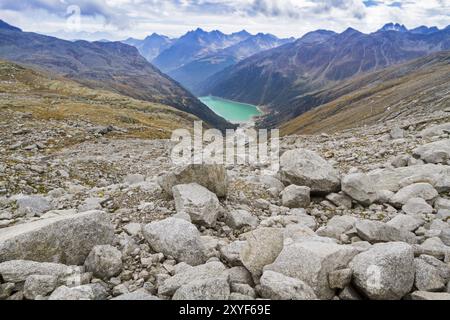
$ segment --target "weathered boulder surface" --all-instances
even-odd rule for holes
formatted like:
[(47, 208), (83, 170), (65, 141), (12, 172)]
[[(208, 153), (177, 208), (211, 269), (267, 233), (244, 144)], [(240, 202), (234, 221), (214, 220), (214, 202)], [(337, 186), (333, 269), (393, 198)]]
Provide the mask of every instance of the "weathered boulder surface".
[(415, 235), (411, 232), (407, 231), (403, 229), (398, 229), (394, 226), (378, 221), (364, 220), (360, 220), (356, 222), (355, 226), (358, 236), (362, 239), (368, 241), (372, 243), (383, 242), (394, 242), (398, 241), (405, 242), (413, 244), (417, 242)]
[(247, 240), (240, 253), (241, 260), (243, 264), (251, 273), (255, 277), (261, 276), (264, 266), (272, 263), (277, 258), (283, 247), (283, 230), (276, 228), (260, 228), (246, 234), (246, 238)]
[(184, 285), (179, 288), (175, 293), (172, 300), (228, 300), (230, 295), (230, 286), (227, 279), (226, 275), (221, 275), (221, 276), (213, 278), (195, 280)]
[(416, 183), (405, 187), (401, 189), (392, 197), (391, 202), (395, 207), (400, 208), (404, 205), (411, 199), (415, 198), (419, 198), (424, 199), (427, 203), (432, 203), (439, 195), (435, 188), (431, 184), (427, 183)]
[(175, 202), (175, 208), (179, 214), (184, 213), (188, 214), (190, 217), (192, 222), (210, 227), (215, 225), (220, 209), (220, 203), (216, 195), (204, 187), (196, 183), (192, 183), (190, 184), (185, 184), (177, 185), (172, 188), (172, 191)]
[(110, 245), (100, 245), (93, 248), (87, 258), (84, 264), (85, 267), (88, 272), (92, 272), (95, 277), (106, 280), (112, 277), (117, 275), (121, 272), (122, 268), (122, 254), (119, 250), (114, 247)]
[(290, 185), (284, 189), (281, 193), (282, 201), (282, 205), (289, 208), (305, 208), (309, 206), (310, 202), (310, 191), (312, 190), (308, 187), (294, 185)]
[(390, 243), (376, 244), (366, 251), (359, 254), (350, 262), (349, 266), (353, 272), (353, 284), (364, 293), (368, 298), (376, 300), (397, 300), (403, 298), (413, 287), (415, 275), (414, 260), (414, 252), (411, 246), (402, 242), (392, 242)]
[(426, 164), (424, 165), (417, 165), (392, 169), (393, 168), (378, 169), (368, 172), (369, 177), (373, 183), (376, 190), (388, 190), (396, 193), (401, 188), (417, 182), (425, 182), (433, 184), (441, 177), (450, 175), (450, 166), (431, 164)]
[(330, 193), (339, 191), (340, 187), (340, 181), (339, 172), (335, 169), (324, 159), (316, 153), (312, 151), (304, 149), (287, 150), (280, 158), (280, 169), (279, 174), (282, 182), (286, 184), (286, 185), (293, 184), (300, 186), (306, 186), (310, 188), (312, 193)]
[(45, 219), (0, 229), (0, 262), (11, 260), (29, 260), (43, 262), (57, 262), (72, 265), (79, 265), (83, 264), (87, 256), (95, 245), (112, 244), (115, 238), (114, 229), (107, 214), (101, 211), (89, 211), (84, 213), (56, 216), (58, 217)]
[(363, 173), (355, 173), (344, 176), (342, 180), (342, 191), (353, 199), (357, 201), (362, 204), (367, 206), (373, 203), (377, 200), (377, 191), (374, 187), (373, 183), (368, 175)]
[(264, 272), (260, 280), (260, 293), (263, 298), (275, 300), (316, 300), (317, 298), (315, 294), (313, 289), (304, 282), (296, 278), (289, 277), (277, 272), (274, 272), (269, 270)]
[(194, 225), (185, 220), (174, 218), (168, 218), (163, 220), (150, 223), (143, 228), (143, 233), (145, 238), (149, 244), (155, 251), (172, 256), (178, 260), (183, 261), (191, 265), (198, 265), (206, 262), (205, 247), (201, 239), (201, 234)]
[(226, 197), (228, 190), (228, 178), (226, 169), (223, 165), (213, 164), (191, 164), (180, 167), (178, 167), (162, 176), (158, 177), (158, 182), (162, 189), (169, 194), (172, 195), (172, 188), (176, 185), (183, 184), (196, 183), (208, 189), (219, 197)]
[(341, 245), (316, 241), (305, 241), (305, 242), (286, 244), (274, 263), (265, 267), (264, 272), (270, 270), (283, 274), (286, 276), (296, 278), (308, 284), (314, 291), (317, 297), (321, 299), (331, 299), (335, 294), (334, 290), (330, 288), (328, 281), (328, 274), (333, 271), (345, 268), (348, 264), (358, 252), (358, 250), (350, 246)]
[(413, 154), (421, 159), (427, 163), (439, 164), (440, 163), (445, 164), (449, 162), (450, 156), (450, 139), (442, 140), (423, 145), (414, 150)]

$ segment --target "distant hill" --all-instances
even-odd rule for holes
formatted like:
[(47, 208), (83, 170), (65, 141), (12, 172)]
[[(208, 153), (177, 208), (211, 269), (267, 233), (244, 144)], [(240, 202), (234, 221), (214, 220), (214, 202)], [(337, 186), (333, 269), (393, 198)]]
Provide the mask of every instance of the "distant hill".
[(3, 22), (0, 28), (0, 58), (44, 69), (64, 76), (95, 89), (104, 89), (139, 99), (171, 106), (183, 111), (194, 114), (212, 126), (222, 129), (233, 126), (217, 115), (195, 97), (170, 78), (162, 73), (142, 57), (136, 48), (119, 42), (107, 42), (67, 41), (34, 33), (23, 32)]
[(308, 110), (308, 104), (319, 105), (315, 108), (289, 121), (281, 126), (281, 131), (283, 135), (298, 134), (314, 134), (324, 132), (333, 132), (354, 127), (373, 124), (380, 121), (384, 121), (411, 115), (425, 115), (437, 110), (444, 110), (450, 106), (450, 51), (437, 53), (415, 60), (351, 79), (323, 89), (304, 99), (304, 108)]
[(201, 95), (212, 95), (224, 98), (262, 106), (268, 114), (259, 125), (272, 127), (277, 126), (323, 103), (325, 101), (311, 101), (311, 97), (317, 92), (329, 86), (351, 78), (415, 59), (440, 51), (450, 49), (450, 28), (427, 34), (406, 31), (401, 27), (393, 25), (371, 34), (365, 34), (350, 28), (340, 34), (318, 31), (308, 34), (296, 41), (252, 56), (208, 78), (198, 92)]
[[(2, 97), (0, 104), (4, 116), (11, 112), (25, 112), (35, 119), (45, 121), (52, 120), (70, 123), (76, 122), (87, 123), (96, 126), (114, 126), (124, 131), (121, 136), (149, 138), (170, 138), (172, 129), (185, 128), (190, 129), (197, 117), (165, 105), (138, 100), (132, 98), (107, 91), (88, 88), (74, 81), (46, 72), (40, 72), (9, 62), (0, 60), (0, 93)], [(78, 137), (66, 138), (66, 143)]]

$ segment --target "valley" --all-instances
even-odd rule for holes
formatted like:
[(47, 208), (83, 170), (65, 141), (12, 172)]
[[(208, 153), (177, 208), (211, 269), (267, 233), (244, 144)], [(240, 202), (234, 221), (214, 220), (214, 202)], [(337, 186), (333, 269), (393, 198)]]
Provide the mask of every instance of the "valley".
[(205, 97), (200, 97), (199, 100), (201, 101), (217, 114), (232, 123), (243, 123), (250, 122), (253, 118), (262, 114), (262, 112), (256, 106), (223, 99), (216, 97), (210, 96)]

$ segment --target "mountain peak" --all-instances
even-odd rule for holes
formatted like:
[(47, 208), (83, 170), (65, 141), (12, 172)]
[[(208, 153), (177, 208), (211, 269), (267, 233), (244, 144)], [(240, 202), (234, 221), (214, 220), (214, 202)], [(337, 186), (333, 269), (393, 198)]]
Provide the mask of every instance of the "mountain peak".
[(420, 26), (416, 28), (415, 28), (409, 31), (412, 33), (417, 34), (429, 34), (434, 33), (439, 31), (439, 29), (435, 26), (430, 27), (424, 26)]
[(245, 29), (243, 30), (242, 30), (238, 32), (232, 33), (232, 35), (239, 36), (251, 36), (251, 34), (247, 31)]
[(0, 20), (0, 29), (12, 31), (16, 31), (21, 32), (23, 31), (19, 28), (13, 26), (7, 23), (2, 20)]
[(402, 32), (406, 32), (409, 30), (403, 25), (398, 24), (400, 23), (386, 23), (382, 28), (377, 31), (381, 32), (392, 31)]

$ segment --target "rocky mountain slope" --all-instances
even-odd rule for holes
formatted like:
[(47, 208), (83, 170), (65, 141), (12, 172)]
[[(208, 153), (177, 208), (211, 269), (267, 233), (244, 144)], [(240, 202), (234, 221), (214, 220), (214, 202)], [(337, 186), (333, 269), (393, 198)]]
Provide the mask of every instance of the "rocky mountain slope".
[[(372, 299), (450, 299), (450, 109), (429, 112), (421, 115), (406, 115), (367, 126), (329, 134), (282, 137), (281, 142), (281, 165), (278, 174), (263, 175), (264, 165), (201, 165), (173, 166), (169, 157), (173, 144), (167, 140), (126, 138), (122, 136), (86, 132), (84, 123), (53, 119), (44, 121), (4, 103), (0, 112), (0, 299), (98, 300), (211, 299), (227, 300), (264, 298), (271, 299), (330, 299), (349, 300)], [(10, 85), (7, 78), (1, 80), (2, 85)], [(87, 139), (71, 141), (83, 134)], [(52, 148), (58, 141), (62, 148)]]
[(33, 33), (29, 33), (7, 27), (3, 24), (0, 28), (0, 58), (44, 69), (64, 76), (77, 81), (92, 88), (108, 90), (138, 99), (164, 104), (194, 114), (212, 126), (222, 129), (232, 126), (213, 112), (177, 83), (165, 75), (144, 59), (134, 47), (117, 42), (94, 42), (78, 41), (72, 42)]
[(291, 44), (286, 45), (254, 55), (233, 66), (226, 69), (209, 78), (206, 85), (199, 91), (201, 95), (212, 95), (262, 106), (270, 113), (268, 121), (279, 124), (286, 119), (282, 118), (288, 110), (298, 115), (302, 110), (302, 99), (326, 87), (348, 79), (421, 57), (436, 52), (450, 49), (450, 28), (430, 33), (405, 32), (389, 30), (383, 30), (370, 34), (365, 34), (350, 28), (340, 34), (320, 32), (321, 37), (308, 35)]
[[(305, 134), (335, 131), (374, 123), (406, 115), (423, 114), (448, 107), (450, 103), (450, 51), (445, 51), (403, 64), (351, 79), (300, 98), (296, 100), (297, 110), (284, 110), (277, 115), (280, 119), (291, 119), (280, 127), (283, 134), (301, 133)], [(272, 125), (263, 121), (260, 126)], [(295, 117), (296, 113), (301, 116)]]

